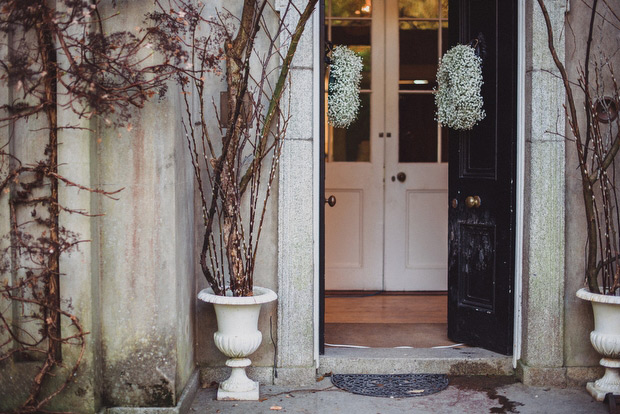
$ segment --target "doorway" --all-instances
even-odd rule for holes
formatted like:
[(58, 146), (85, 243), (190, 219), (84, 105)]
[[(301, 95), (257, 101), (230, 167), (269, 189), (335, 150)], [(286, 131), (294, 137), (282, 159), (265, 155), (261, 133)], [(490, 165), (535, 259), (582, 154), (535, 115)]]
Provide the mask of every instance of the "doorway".
[(448, 43), (448, 2), (438, 0), (396, 0), (374, 1), (327, 0), (325, 4), (325, 39), (336, 45), (345, 44), (362, 56), (364, 66), (361, 95), (362, 107), (357, 121), (346, 130), (325, 126), (325, 195), (336, 197), (336, 204), (325, 211), (325, 282), (328, 293), (326, 297), (325, 336), (327, 345), (350, 345), (380, 347), (409, 346), (426, 347), (455, 345), (447, 336), (447, 287), (448, 143), (447, 134), (434, 119), (434, 89), (437, 64)]
[(325, 193), (336, 197), (336, 205), (325, 212), (325, 281), (327, 290), (420, 291), (445, 291), (447, 287), (448, 142), (447, 134), (434, 119), (434, 102), (433, 91), (438, 59), (446, 49), (448, 33), (448, 3), (440, 0), (387, 0), (383, 1), (357, 0), (326, 0), (325, 5), (325, 38), (334, 44), (345, 44), (362, 56), (364, 65), (361, 95), (362, 106), (357, 121), (346, 130), (326, 126)]
[[(354, 128), (347, 130), (325, 129), (325, 195), (336, 195), (338, 208), (328, 208), (325, 214), (325, 292), (347, 290), (415, 294), (448, 291), (448, 334), (451, 339), (506, 354), (511, 354), (514, 307), (514, 262), (516, 181), (517, 1), (493, 0), (449, 0), (411, 0), (366, 1), (362, 0), (327, 0), (325, 4), (325, 36), (335, 43), (348, 44), (363, 55), (365, 68), (362, 101), (366, 103)], [(450, 44), (480, 44), (484, 84), (482, 90), (487, 117), (470, 131), (442, 131), (432, 119), (434, 109), (432, 91), (437, 60), (447, 47), (448, 19)], [(429, 43), (436, 56), (428, 58)], [(404, 312), (396, 307), (392, 312)]]

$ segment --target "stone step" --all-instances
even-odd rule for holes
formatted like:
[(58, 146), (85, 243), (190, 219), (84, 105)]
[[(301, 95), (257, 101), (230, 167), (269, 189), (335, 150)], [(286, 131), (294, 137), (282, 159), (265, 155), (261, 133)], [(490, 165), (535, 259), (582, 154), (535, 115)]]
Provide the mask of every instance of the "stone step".
[(431, 373), (455, 375), (488, 375), (499, 376), (514, 375), (511, 356), (506, 356), (479, 348), (447, 348), (443, 349), (423, 348), (372, 348), (366, 349), (344, 348), (332, 348), (326, 347), (325, 354), (320, 356), (320, 361), (318, 371), (321, 376), (329, 373), (340, 374), (385, 374), (408, 373)]

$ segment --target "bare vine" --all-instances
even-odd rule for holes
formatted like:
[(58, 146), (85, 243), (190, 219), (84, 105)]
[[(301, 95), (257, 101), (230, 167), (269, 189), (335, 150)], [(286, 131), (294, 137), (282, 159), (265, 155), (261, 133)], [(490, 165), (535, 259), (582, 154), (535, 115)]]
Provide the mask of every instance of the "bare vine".
[[(144, 59), (153, 53), (147, 46), (158, 26), (135, 33), (124, 31), (105, 34), (98, 1), (64, 0), (53, 2), (42, 0), (0, 0), (0, 48), (3, 52), (0, 61), (0, 83), (7, 98), (6, 103), (0, 107), (0, 130), (8, 140), (0, 143), (0, 201), (4, 202), (0, 217), (8, 218), (10, 230), (3, 238), (4, 243), (0, 255), (0, 368), (16, 361), (38, 361), (27, 397), (13, 412), (46, 412), (46, 408), (75, 378), (84, 356), (86, 331), (67, 300), (62, 300), (59, 292), (64, 274), (60, 266), (60, 257), (71, 252), (86, 241), (59, 223), (60, 212), (90, 216), (89, 212), (75, 209), (59, 200), (58, 189), (62, 185), (112, 198), (116, 192), (79, 185), (58, 173), (59, 131), (68, 128), (81, 128), (80, 125), (59, 125), (58, 111), (71, 111), (82, 119), (100, 120), (107, 125), (118, 127), (129, 123), (132, 108), (140, 108), (153, 96), (163, 96), (166, 91), (166, 81), (174, 71), (173, 65), (178, 65), (188, 57), (184, 51), (169, 46), (163, 53), (163, 62), (148, 66)], [(29, 145), (40, 154), (27, 154), (37, 160), (24, 163), (14, 154), (15, 148)], [(65, 345), (78, 348), (77, 358), (68, 363), (62, 356)], [(30, 121), (44, 127), (36, 131), (28, 127)], [(33, 137), (42, 131), (47, 138), (37, 142)], [(64, 317), (69, 322), (62, 331), (60, 322)]]

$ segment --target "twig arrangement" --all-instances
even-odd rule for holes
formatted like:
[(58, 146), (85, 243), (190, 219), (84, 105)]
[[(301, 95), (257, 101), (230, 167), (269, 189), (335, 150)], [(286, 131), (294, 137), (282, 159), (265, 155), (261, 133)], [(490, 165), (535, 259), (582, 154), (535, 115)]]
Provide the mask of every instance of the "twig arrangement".
[[(566, 104), (565, 109), (573, 140), (576, 145), (587, 224), (586, 269), (586, 280), (588, 288), (591, 292), (615, 295), (620, 292), (619, 239), (620, 215), (616, 182), (616, 157), (620, 148), (620, 119), (617, 115), (618, 107), (620, 103), (620, 89), (615, 75), (613, 62), (618, 61), (619, 45), (607, 51), (601, 46), (596, 49), (600, 51), (595, 58), (591, 57), (592, 43), (597, 41), (593, 37), (595, 24), (620, 35), (620, 16), (615, 14), (608, 0), (593, 1), (591, 5), (591, 12), (586, 51), (583, 67), (578, 68), (578, 78), (575, 83), (570, 79), (566, 69), (559, 57), (555, 46), (552, 28), (548, 12), (543, 0), (538, 1), (546, 22), (549, 48), (561, 78), (566, 94)], [(583, 99), (583, 103), (578, 102), (574, 89), (579, 90)], [(579, 108), (583, 106), (583, 113)]]
[[(203, 238), (199, 264), (209, 285), (217, 295), (225, 295), (228, 288), (233, 296), (251, 296), (253, 292), (254, 274), (258, 248), (273, 184), (277, 174), (279, 161), (290, 112), (281, 110), (281, 100), (289, 80), (289, 72), (294, 55), (305, 26), (318, 0), (310, 0), (302, 11), (291, 1), (278, 11), (274, 9), (273, 3), (265, 0), (249, 0), (244, 2), (241, 18), (237, 19), (229, 13), (221, 13), (214, 17), (204, 17), (204, 8), (182, 0), (175, 0), (160, 5), (162, 11), (149, 15), (157, 23), (165, 22), (163, 37), (177, 39), (190, 53), (191, 58), (187, 65), (177, 68), (179, 72), (178, 80), (182, 90), (186, 116), (183, 122), (202, 209)], [(224, 110), (218, 110), (215, 102), (219, 98), (209, 95), (207, 86), (214, 76), (224, 76), (227, 88)], [(290, 32), (285, 22), (290, 19), (297, 21), (295, 28)], [(216, 117), (221, 125), (217, 131), (211, 129)], [(268, 24), (280, 13), (277, 25)], [(220, 68), (220, 58), (224, 59), (225, 71)]]

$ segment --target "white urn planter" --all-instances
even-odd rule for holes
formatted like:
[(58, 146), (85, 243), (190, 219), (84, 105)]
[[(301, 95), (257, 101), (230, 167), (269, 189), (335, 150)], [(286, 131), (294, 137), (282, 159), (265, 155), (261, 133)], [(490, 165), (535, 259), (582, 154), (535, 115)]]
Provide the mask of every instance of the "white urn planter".
[(582, 287), (577, 293), (577, 297), (591, 302), (593, 309), (595, 329), (590, 334), (590, 339), (593, 346), (597, 352), (603, 356), (599, 364), (605, 368), (605, 373), (603, 377), (593, 382), (587, 383), (587, 389), (594, 398), (598, 401), (603, 401), (607, 393), (612, 393), (615, 395), (620, 395), (620, 296), (612, 296), (593, 293)]
[(247, 357), (257, 350), (262, 341), (262, 335), (258, 328), (258, 320), (262, 303), (271, 302), (277, 299), (277, 294), (268, 288), (254, 287), (254, 296), (244, 297), (233, 297), (228, 290), (226, 296), (214, 295), (212, 289), (208, 288), (199, 292), (198, 297), (202, 301), (213, 304), (216, 314), (218, 329), (214, 334), (214, 342), (218, 349), (229, 358), (226, 362), (227, 366), (232, 368), (231, 377), (220, 383), (217, 394), (217, 400), (259, 400), (259, 384), (246, 376), (245, 368), (251, 364), (251, 360)]

